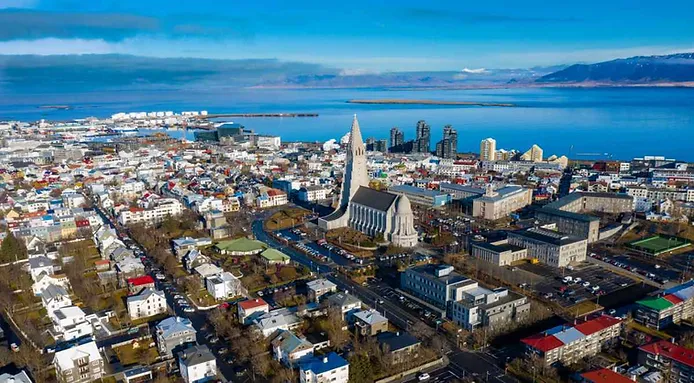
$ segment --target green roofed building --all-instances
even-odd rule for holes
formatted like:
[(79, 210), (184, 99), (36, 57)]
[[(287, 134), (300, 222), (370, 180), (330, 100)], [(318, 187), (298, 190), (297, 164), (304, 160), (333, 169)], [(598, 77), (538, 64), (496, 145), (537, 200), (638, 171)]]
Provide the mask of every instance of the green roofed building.
[(290, 260), (290, 257), (283, 253), (275, 249), (269, 248), (261, 253), (261, 258), (262, 256), (263, 261), (269, 265), (278, 264), (289, 264)]
[(637, 302), (633, 313), (634, 320), (648, 327), (654, 328), (658, 330), (663, 329), (674, 323), (678, 323), (682, 320), (694, 317), (694, 281), (689, 281), (664, 291), (658, 296), (648, 297)]
[(222, 241), (214, 245), (214, 249), (222, 254), (229, 255), (235, 255), (237, 256), (259, 254), (268, 248), (266, 244), (260, 241), (246, 238), (239, 238), (232, 240)]

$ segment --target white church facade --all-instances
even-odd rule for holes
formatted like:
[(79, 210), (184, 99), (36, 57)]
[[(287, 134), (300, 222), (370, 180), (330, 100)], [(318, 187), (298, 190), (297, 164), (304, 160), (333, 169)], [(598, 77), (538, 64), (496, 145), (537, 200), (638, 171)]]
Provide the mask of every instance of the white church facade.
[(362, 138), (358, 121), (355, 114), (351, 129), (339, 207), (333, 213), (318, 220), (319, 227), (325, 230), (329, 230), (347, 226), (373, 237), (381, 236), (394, 245), (407, 248), (417, 246), (418, 236), (414, 226), (414, 218), (409, 199), (404, 195), (400, 196), (390, 193), (369, 188), (369, 178), (367, 174), (366, 157), (366, 151)]

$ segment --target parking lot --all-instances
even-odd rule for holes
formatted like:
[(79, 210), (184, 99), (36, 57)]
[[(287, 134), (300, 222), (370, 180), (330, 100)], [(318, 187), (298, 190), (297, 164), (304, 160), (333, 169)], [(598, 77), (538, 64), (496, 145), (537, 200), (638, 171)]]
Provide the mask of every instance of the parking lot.
[(674, 281), (680, 279), (680, 272), (668, 266), (664, 262), (659, 262), (654, 259), (651, 263), (644, 260), (639, 256), (634, 256), (626, 254), (611, 256), (596, 255), (596, 258), (627, 270), (641, 275), (660, 284), (664, 284), (670, 281)]
[(413, 300), (408, 298), (391, 287), (381, 283), (371, 284), (370, 288), (378, 293), (385, 299), (396, 304), (412, 315), (417, 316), (426, 323), (431, 326), (436, 326), (436, 321), (440, 319), (440, 315), (429, 308)]
[(564, 269), (563, 271), (539, 264), (525, 264), (518, 267), (544, 277), (541, 281), (530, 287), (535, 290), (537, 294), (557, 303), (562, 307), (566, 307), (604, 295), (608, 295), (636, 283), (633, 279), (617, 274), (593, 264), (584, 263), (571, 269)]

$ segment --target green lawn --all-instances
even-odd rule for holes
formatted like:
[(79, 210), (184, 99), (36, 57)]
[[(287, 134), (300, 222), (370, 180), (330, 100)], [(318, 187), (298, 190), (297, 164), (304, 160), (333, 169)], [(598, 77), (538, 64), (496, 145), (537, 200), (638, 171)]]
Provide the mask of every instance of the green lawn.
[(689, 246), (690, 242), (682, 238), (676, 237), (665, 237), (656, 235), (629, 243), (629, 247), (633, 249), (654, 255), (658, 255), (666, 252), (675, 250), (684, 247)]

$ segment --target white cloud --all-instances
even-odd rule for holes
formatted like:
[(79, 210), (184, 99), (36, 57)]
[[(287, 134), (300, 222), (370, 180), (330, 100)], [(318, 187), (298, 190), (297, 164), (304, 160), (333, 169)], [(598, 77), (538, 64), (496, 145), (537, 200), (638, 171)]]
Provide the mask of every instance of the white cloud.
[(361, 68), (345, 68), (347, 69), (342, 69), (339, 74), (341, 76), (355, 76), (371, 74), (375, 74), (379, 73), (373, 70), (372, 70)]
[(461, 70), (463, 73), (472, 74), (486, 74), (490, 72), (484, 68), (474, 69), (465, 68)]
[(118, 53), (117, 44), (109, 43), (103, 40), (97, 39), (68, 39), (46, 38), (45, 39), (29, 40), (13, 40), (0, 42), (0, 53), (7, 55), (20, 55), (24, 54), (33, 55), (51, 55), (74, 54), (97, 54)]

